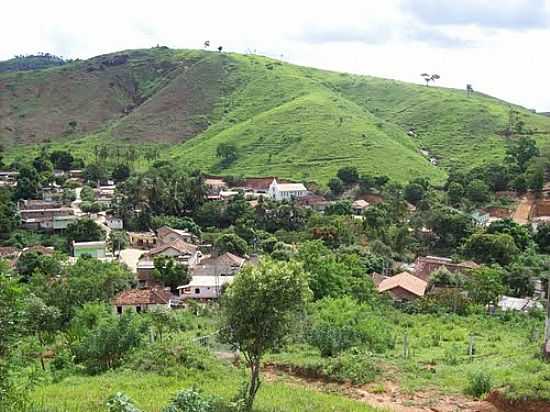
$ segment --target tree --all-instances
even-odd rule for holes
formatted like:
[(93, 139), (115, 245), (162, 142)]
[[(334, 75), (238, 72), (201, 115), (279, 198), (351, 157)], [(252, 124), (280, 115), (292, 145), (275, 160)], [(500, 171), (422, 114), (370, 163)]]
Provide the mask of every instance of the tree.
[(470, 96), (474, 91), (473, 86), (471, 84), (467, 84), (466, 87), (467, 95)]
[(307, 276), (301, 265), (295, 262), (276, 262), (269, 260), (262, 260), (257, 267), (247, 266), (236, 276), (234, 281), (222, 297), (222, 323), (221, 336), (224, 341), (233, 345), (241, 351), (250, 370), (250, 382), (248, 386), (245, 402), (248, 410), (252, 410), (253, 402), (261, 384), (260, 377), (260, 371), (261, 359), (265, 352), (278, 348), (293, 326), (297, 315), (303, 311), (311, 295), (308, 287)]
[(534, 240), (538, 246), (541, 252), (548, 254), (550, 253), (550, 224), (546, 223), (538, 226), (535, 233), (533, 237)]
[(216, 156), (221, 159), (224, 165), (228, 165), (235, 161), (238, 157), (238, 153), (235, 145), (231, 143), (220, 143), (216, 149)]
[(16, 266), (16, 271), (21, 277), (23, 281), (28, 282), (31, 280), (32, 276), (36, 271), (48, 277), (51, 277), (57, 275), (62, 271), (61, 263), (54, 257), (41, 254), (37, 252), (26, 252), (21, 255), (17, 261)]
[(469, 297), (473, 302), (484, 305), (497, 302), (499, 296), (503, 294), (506, 290), (503, 281), (504, 277), (504, 273), (498, 266), (483, 266), (470, 272), (466, 284), (466, 288)]
[(0, 370), (0, 410), (18, 410), (18, 408), (11, 408), (15, 390), (12, 381), (10, 371), (11, 365), (8, 360), (8, 356), (15, 345), (16, 341), (23, 332), (24, 309), (23, 304), (24, 291), (17, 281), (0, 273)]
[(17, 179), (17, 184), (14, 195), (15, 200), (24, 199), (30, 199), (37, 198), (40, 188), (40, 177), (36, 170), (32, 167), (24, 166), (19, 169), (19, 175)]
[(229, 252), (241, 256), (246, 255), (248, 248), (246, 241), (237, 235), (232, 233), (227, 233), (222, 235), (215, 241), (214, 246), (217, 251), (220, 255), (224, 253)]
[(223, 49), (223, 46), (219, 45), (217, 49), (219, 53), (221, 53)]
[(107, 242), (110, 249), (114, 256), (119, 256), (121, 250), (125, 249), (129, 245), (129, 240), (127, 232), (120, 230), (112, 230), (109, 234)]
[(210, 46), (210, 42), (211, 41), (207, 40), (203, 43), (204, 48), (209, 48)]
[(87, 182), (92, 182), (94, 183), (106, 181), (108, 176), (107, 171), (104, 166), (98, 163), (92, 163), (87, 166), (83, 171), (83, 175)]
[(19, 216), (17, 212), (17, 208), (14, 202), (12, 202), (7, 191), (0, 190), (0, 239), (7, 239), (15, 230), (19, 224)]
[(519, 194), (523, 194), (527, 192), (528, 186), (527, 181), (524, 175), (517, 175), (519, 176), (515, 177), (512, 183), (512, 188)]
[(429, 86), (429, 82), (433, 82), (436, 80), (440, 79), (440, 77), (438, 74), (434, 74), (422, 73), (421, 76), (425, 80), (427, 88)]
[(151, 221), (153, 229), (157, 229), (163, 226), (167, 226), (172, 228), (181, 230), (185, 230), (199, 237), (201, 236), (201, 231), (200, 226), (195, 223), (192, 218), (186, 217), (182, 217), (167, 215), (161, 215), (159, 216), (154, 216)]
[(53, 163), (55, 169), (66, 171), (68, 171), (73, 167), (73, 163), (74, 159), (71, 153), (64, 151), (58, 150), (51, 153), (49, 157), (51, 162)]
[(96, 194), (94, 190), (94, 189), (87, 185), (82, 187), (80, 195), (82, 201), (87, 202), (92, 202), (96, 200)]
[(41, 298), (31, 294), (26, 300), (25, 304), (26, 308), (26, 319), (25, 326), (27, 331), (35, 336), (39, 342), (42, 349), (40, 355), (40, 359), (42, 370), (45, 370), (44, 358), (43, 357), (46, 344), (51, 343), (56, 333), (60, 327), (60, 311), (55, 307), (46, 305)]
[(520, 225), (516, 223), (511, 219), (507, 218), (509, 219), (505, 219), (493, 222), (489, 225), (487, 229), (487, 233), (492, 234), (508, 234), (513, 237), (515, 245), (523, 252), (527, 247), (531, 245), (531, 235), (529, 229), (525, 226)]
[(497, 263), (504, 266), (510, 263), (520, 252), (515, 243), (513, 237), (508, 234), (473, 234), (466, 242), (464, 246), (464, 253), (469, 257), (480, 263), (492, 264)]
[(448, 185), (447, 194), (449, 203), (453, 206), (456, 206), (462, 203), (464, 195), (464, 188), (461, 183), (456, 182), (452, 182)]
[(83, 219), (72, 223), (68, 225), (65, 231), (65, 236), (70, 246), (73, 241), (76, 242), (99, 241), (105, 239), (105, 233), (93, 220), (89, 219)]
[(160, 282), (166, 287), (170, 287), (173, 293), (177, 293), (177, 287), (179, 286), (188, 284), (192, 279), (187, 267), (178, 263), (173, 257), (161, 256), (154, 258), (154, 266), (153, 277)]
[(425, 188), (421, 185), (417, 183), (409, 183), (404, 189), (404, 196), (407, 201), (412, 204), (415, 205), (424, 198), (425, 194)]
[(508, 160), (516, 163), (522, 173), (525, 171), (529, 162), (531, 159), (540, 155), (540, 153), (535, 140), (527, 136), (523, 136), (518, 139), (511, 141), (507, 148)]
[(112, 174), (112, 177), (115, 182), (119, 182), (119, 183), (128, 179), (130, 175), (130, 169), (128, 165), (126, 164), (119, 164), (114, 167)]
[(357, 168), (352, 166), (348, 166), (346, 167), (340, 168), (337, 173), (337, 177), (343, 182), (346, 184), (353, 184), (358, 182), (359, 180), (359, 174)]
[(328, 205), (324, 210), (325, 214), (330, 215), (351, 215), (352, 213), (352, 202), (348, 200), (342, 200)]
[(475, 179), (468, 183), (465, 190), (466, 197), (473, 202), (477, 203), (481, 203), (485, 202), (489, 200), (489, 189), (486, 183), (479, 179)]
[(529, 189), (533, 191), (540, 192), (544, 187), (544, 167), (541, 165), (534, 165), (533, 167), (529, 167), (526, 173), (527, 179), (527, 184)]
[(344, 192), (344, 186), (343, 181), (339, 178), (333, 178), (329, 181), (328, 185), (333, 194), (338, 195)]

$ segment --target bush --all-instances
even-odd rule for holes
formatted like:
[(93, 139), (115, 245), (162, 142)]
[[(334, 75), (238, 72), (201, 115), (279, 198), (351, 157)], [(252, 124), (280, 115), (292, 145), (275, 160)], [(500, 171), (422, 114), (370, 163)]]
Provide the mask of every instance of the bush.
[(492, 385), (492, 381), (490, 375), (482, 371), (478, 371), (469, 376), (469, 384), (466, 389), (466, 393), (476, 398), (479, 398), (491, 391)]
[(330, 360), (327, 365), (323, 368), (323, 373), (327, 376), (339, 382), (350, 381), (354, 384), (365, 384), (374, 381), (380, 372), (380, 370), (374, 363), (372, 358), (368, 353), (352, 351), (341, 354), (341, 355), (336, 358)]
[(213, 412), (215, 403), (211, 397), (205, 396), (195, 389), (186, 389), (178, 392), (172, 402), (167, 407), (163, 409), (163, 412)]
[(133, 401), (126, 395), (120, 392), (117, 393), (109, 398), (106, 404), (109, 412), (141, 412), (133, 403)]
[(175, 338), (147, 345), (138, 349), (131, 354), (125, 364), (133, 370), (138, 370), (148, 372), (155, 372), (164, 375), (170, 375), (175, 374), (177, 368), (192, 369), (203, 371), (209, 370), (215, 363), (209, 351), (196, 345), (189, 340), (175, 337)]

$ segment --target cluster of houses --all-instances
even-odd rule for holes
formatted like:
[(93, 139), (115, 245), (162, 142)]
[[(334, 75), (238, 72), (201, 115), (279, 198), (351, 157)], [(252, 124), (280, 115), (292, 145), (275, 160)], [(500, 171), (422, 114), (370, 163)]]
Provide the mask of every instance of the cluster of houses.
[[(456, 262), (448, 258), (432, 256), (418, 257), (414, 264), (409, 266), (407, 270), (392, 276), (383, 276), (377, 273), (372, 274), (374, 283), (379, 293), (384, 294), (396, 302), (410, 302), (422, 297), (431, 292), (429, 289), (429, 282), (433, 273), (443, 268), (452, 273), (460, 273), (467, 276), (469, 272), (479, 267), (475, 262), (471, 261)], [(544, 306), (536, 299), (530, 298), (520, 298), (505, 296), (501, 296), (495, 304), (502, 310), (507, 310), (528, 311), (534, 309), (540, 309)], [(431, 290), (437, 292), (437, 287)]]
[[(120, 293), (112, 300), (113, 308), (119, 314), (129, 310), (141, 312), (161, 307), (168, 308), (180, 305), (187, 300), (207, 301), (219, 298), (225, 285), (231, 283), (234, 277), (245, 265), (246, 259), (230, 253), (226, 253), (218, 256), (209, 254), (210, 245), (201, 245), (198, 238), (190, 232), (164, 226), (154, 232), (134, 233), (128, 233), (134, 246), (143, 249), (136, 266), (137, 287)], [(177, 294), (172, 294), (169, 288), (165, 288), (154, 276), (155, 266), (155, 258), (168, 257), (174, 259), (176, 263), (185, 267), (191, 276), (191, 282), (177, 286)]]

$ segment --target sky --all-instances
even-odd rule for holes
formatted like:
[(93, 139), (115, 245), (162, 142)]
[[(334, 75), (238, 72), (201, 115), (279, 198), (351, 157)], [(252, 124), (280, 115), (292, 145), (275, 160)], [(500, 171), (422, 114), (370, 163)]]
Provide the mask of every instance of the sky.
[(3, 17), (0, 27), (0, 60), (11, 58), (15, 55), (48, 52), (68, 58), (86, 58), (101, 54), (132, 48), (147, 48), (158, 44), (176, 48), (201, 48), (205, 40), (210, 40), (212, 48), (222, 45), (225, 51), (262, 54), (301, 65), (422, 83), (421, 73), (440, 74), (439, 86), (463, 88), (469, 83), (476, 90), (540, 111), (550, 111), (550, 0), (280, 0), (276, 1), (250, 0), (201, 1), (179, 0), (104, 0), (84, 1), (4, 0), (1, 8)]

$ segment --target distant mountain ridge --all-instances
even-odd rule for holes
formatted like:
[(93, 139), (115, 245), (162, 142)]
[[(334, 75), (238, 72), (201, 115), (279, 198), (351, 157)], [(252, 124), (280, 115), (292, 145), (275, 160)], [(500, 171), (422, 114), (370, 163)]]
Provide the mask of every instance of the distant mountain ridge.
[[(342, 166), (355, 165), (363, 172), (386, 175), (405, 182), (413, 176), (427, 176), (441, 182), (448, 167), (468, 168), (489, 161), (503, 160), (507, 140), (525, 134), (533, 135), (542, 146), (550, 142), (550, 119), (483, 94), (414, 84), (365, 76), (332, 72), (297, 66), (260, 56), (197, 50), (177, 50), (158, 47), (153, 49), (128, 50), (38, 70), (0, 73), (0, 143), (10, 147), (39, 143), (66, 144), (91, 142), (146, 143), (161, 143), (170, 145), (165, 154), (187, 166), (196, 167), (211, 173), (255, 176), (272, 175), (295, 179), (325, 182)], [(229, 164), (220, 162), (215, 149), (221, 143), (232, 143), (237, 149), (237, 158)], [(511, 117), (523, 125), (509, 135)]]

